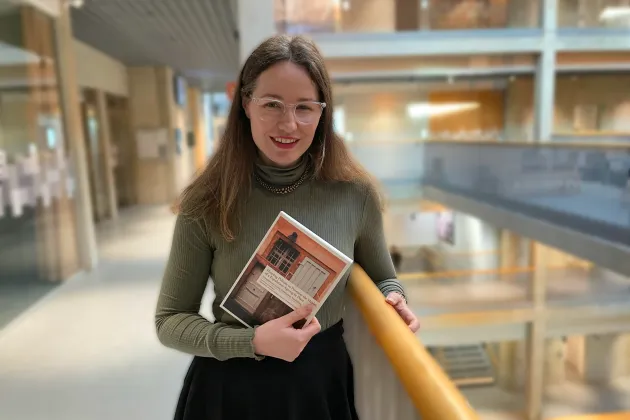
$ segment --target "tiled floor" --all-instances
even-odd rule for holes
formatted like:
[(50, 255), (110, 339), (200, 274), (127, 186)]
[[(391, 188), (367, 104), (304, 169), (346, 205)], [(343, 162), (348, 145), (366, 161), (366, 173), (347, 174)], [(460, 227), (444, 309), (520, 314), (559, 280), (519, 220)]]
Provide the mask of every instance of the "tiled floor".
[(153, 324), (153, 314), (161, 275), (169, 247), (174, 218), (163, 208), (139, 208), (123, 214), (120, 223), (100, 226), (101, 264), (97, 270), (87, 275), (81, 275), (59, 287), (0, 332), (0, 418), (14, 420), (171, 420), (177, 394), (190, 357), (161, 347), (155, 336)]

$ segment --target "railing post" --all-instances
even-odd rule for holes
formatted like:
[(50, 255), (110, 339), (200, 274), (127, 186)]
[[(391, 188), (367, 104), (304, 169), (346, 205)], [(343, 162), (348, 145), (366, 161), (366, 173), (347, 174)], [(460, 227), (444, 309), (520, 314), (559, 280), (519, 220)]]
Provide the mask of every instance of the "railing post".
[(530, 297), (532, 301), (534, 316), (532, 322), (527, 325), (526, 333), (527, 375), (526, 386), (527, 420), (541, 420), (543, 408), (543, 392), (545, 381), (545, 361), (546, 317), (545, 312), (548, 264), (546, 247), (534, 242), (532, 246), (532, 263), (534, 270), (530, 287)]

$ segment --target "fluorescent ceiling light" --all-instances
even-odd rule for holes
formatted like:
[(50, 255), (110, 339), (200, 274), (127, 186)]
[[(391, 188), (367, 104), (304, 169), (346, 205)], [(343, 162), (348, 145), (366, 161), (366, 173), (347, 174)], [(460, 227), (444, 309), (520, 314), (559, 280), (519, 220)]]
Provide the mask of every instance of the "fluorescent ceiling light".
[(422, 103), (412, 103), (407, 106), (407, 112), (409, 117), (413, 119), (417, 119), (426, 117), (447, 115), (477, 108), (481, 105), (477, 102), (457, 102), (455, 103), (442, 103), (438, 104)]
[(627, 7), (606, 7), (602, 12), (599, 17), (600, 20), (610, 20), (622, 18), (630, 18), (630, 7), (626, 6)]

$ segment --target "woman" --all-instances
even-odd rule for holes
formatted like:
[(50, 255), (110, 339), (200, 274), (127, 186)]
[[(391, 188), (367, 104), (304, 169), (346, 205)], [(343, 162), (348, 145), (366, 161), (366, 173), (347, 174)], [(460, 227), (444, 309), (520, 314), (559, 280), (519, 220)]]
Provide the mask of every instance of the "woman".
[[(276, 36), (262, 43), (247, 60), (240, 74), (226, 129), (215, 153), (202, 174), (186, 189), (181, 197), (171, 252), (165, 272), (157, 309), (156, 323), (159, 339), (164, 345), (195, 356), (185, 380), (175, 415), (176, 420), (262, 419), (289, 420), (357, 419), (353, 398), (352, 368), (342, 336), (342, 315), (346, 278), (335, 288), (317, 314), (317, 318), (303, 329), (294, 329), (293, 324), (307, 316), (313, 308), (303, 308), (252, 329), (246, 328), (218, 307), (279, 212), (283, 210), (361, 265), (412, 330), (418, 330), (418, 321), (406, 305), (403, 288), (397, 280), (383, 234), (380, 201), (368, 174), (350, 156), (342, 141), (333, 131), (331, 85), (322, 57), (313, 43), (302, 37)], [(198, 314), (209, 276), (213, 281), (215, 300), (213, 306), (215, 322), (210, 322)]]

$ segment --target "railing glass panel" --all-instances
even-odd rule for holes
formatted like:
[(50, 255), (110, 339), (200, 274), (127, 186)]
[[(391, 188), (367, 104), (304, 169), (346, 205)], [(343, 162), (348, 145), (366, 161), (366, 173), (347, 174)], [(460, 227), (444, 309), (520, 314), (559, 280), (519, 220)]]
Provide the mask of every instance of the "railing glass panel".
[(614, 145), (541, 144), (428, 142), (425, 151), (423, 185), (466, 196), (518, 212), (562, 226), (625, 245), (630, 245), (630, 148)]
[(300, 0), (276, 0), (275, 5), (276, 24), (278, 31), (295, 34), (300, 33), (336, 33), (426, 31), (517, 28), (533, 28), (539, 26), (539, 16), (540, 0), (520, 0), (498, 1), (472, 0), (420, 0), (416, 1), (396, 0), (346, 0), (324, 1)]

